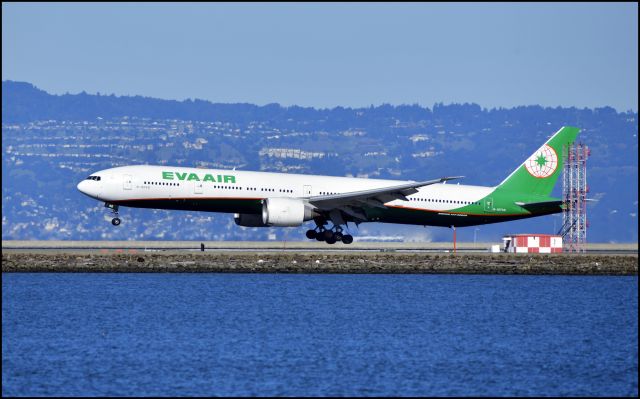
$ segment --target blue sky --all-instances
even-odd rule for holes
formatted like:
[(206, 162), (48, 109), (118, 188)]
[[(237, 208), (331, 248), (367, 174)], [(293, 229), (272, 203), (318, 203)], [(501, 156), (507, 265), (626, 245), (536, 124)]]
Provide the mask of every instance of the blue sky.
[(321, 107), (416, 103), (430, 107), (437, 102), (475, 102), (486, 108), (525, 105), (595, 107), (610, 105), (619, 111), (638, 110), (638, 5), (634, 3), (540, 3), (502, 4), (433, 3), (309, 4), (304, 3), (242, 4), (161, 3), (155, 4), (2, 3), (2, 80), (28, 81), (54, 94), (82, 92), (124, 95), (140, 95), (171, 99), (199, 98), (219, 102), (247, 102), (261, 105), (271, 103)]

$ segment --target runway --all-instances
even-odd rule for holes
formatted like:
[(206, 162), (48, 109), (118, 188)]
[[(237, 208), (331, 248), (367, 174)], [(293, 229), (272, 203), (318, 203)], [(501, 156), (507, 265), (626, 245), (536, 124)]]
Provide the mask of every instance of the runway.
[[(444, 242), (419, 243), (407, 242), (355, 242), (349, 245), (338, 243), (330, 245), (323, 242), (311, 241), (201, 241), (44, 241), (12, 241), (2, 241), (2, 251), (35, 252), (108, 253), (133, 252), (200, 252), (203, 244), (205, 252), (242, 252), (331, 253), (391, 252), (406, 253), (453, 253), (453, 244)], [(612, 254), (629, 255), (638, 254), (638, 243), (613, 244), (609, 243), (588, 243), (587, 248), (587, 253), (594, 254)], [(464, 253), (489, 254), (489, 249), (494, 243), (479, 243), (459, 242), (456, 246), (456, 252)]]

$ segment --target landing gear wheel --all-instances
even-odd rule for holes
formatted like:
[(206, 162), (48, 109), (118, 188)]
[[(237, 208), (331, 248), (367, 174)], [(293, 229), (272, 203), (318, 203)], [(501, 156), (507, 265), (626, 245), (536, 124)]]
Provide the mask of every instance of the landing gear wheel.
[(334, 242), (335, 242), (335, 238), (334, 233), (330, 230), (326, 230), (323, 232), (324, 240), (328, 242), (331, 238), (334, 238)]
[(317, 237), (317, 232), (314, 230), (308, 230), (306, 233), (306, 237), (309, 239), (316, 239)]
[(334, 244), (336, 243), (336, 239), (335, 235), (332, 235), (330, 238), (326, 239), (326, 243), (329, 244)]
[(111, 212), (114, 218), (111, 220), (112, 225), (116, 226), (120, 225), (121, 221), (118, 217), (118, 212), (119, 206), (116, 204), (105, 202), (105, 207), (111, 210)]
[(337, 242), (338, 241), (342, 241), (344, 236), (343, 235), (341, 232), (338, 232), (334, 234), (334, 236)]
[(317, 231), (315, 239), (318, 241), (325, 241), (325, 239), (324, 230), (322, 230), (318, 232)]
[(342, 237), (342, 242), (345, 244), (351, 244), (353, 241), (353, 236), (352, 236), (348, 234)]

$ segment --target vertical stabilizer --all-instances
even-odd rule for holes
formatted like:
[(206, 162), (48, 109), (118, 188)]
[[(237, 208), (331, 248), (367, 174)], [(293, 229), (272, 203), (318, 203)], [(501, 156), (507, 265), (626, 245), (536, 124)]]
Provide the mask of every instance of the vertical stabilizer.
[(563, 147), (574, 142), (580, 130), (579, 128), (564, 126), (558, 131), (515, 170), (497, 187), (497, 190), (531, 194), (538, 196), (549, 196), (551, 193), (557, 181), (558, 177), (562, 172), (564, 162), (563, 155)]

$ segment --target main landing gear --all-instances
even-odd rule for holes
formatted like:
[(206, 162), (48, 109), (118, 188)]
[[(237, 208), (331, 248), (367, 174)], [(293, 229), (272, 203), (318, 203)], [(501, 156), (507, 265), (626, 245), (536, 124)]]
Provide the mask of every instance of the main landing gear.
[(105, 207), (106, 207), (110, 209), (114, 217), (111, 222), (113, 226), (117, 226), (121, 224), (121, 220), (118, 216), (118, 212), (119, 206), (115, 204), (107, 203), (105, 203)]
[(306, 237), (310, 239), (315, 239), (318, 241), (324, 241), (328, 244), (334, 244), (338, 241), (341, 241), (345, 244), (351, 244), (353, 241), (353, 237), (349, 234), (343, 234), (343, 229), (339, 226), (334, 226), (330, 229), (327, 229), (322, 226), (319, 226), (314, 229), (306, 231)]

